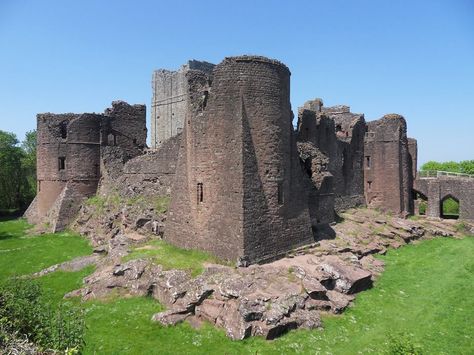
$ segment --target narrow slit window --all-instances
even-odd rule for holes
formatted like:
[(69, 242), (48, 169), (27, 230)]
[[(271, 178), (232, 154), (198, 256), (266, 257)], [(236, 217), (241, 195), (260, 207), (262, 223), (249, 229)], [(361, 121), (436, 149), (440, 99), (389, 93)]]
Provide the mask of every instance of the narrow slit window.
[(197, 186), (197, 200), (198, 204), (201, 203), (203, 203), (203, 183), (198, 183)]
[(60, 129), (61, 138), (64, 139), (68, 138), (67, 137), (67, 121), (62, 121), (64, 122), (61, 122), (59, 127)]
[(278, 203), (279, 205), (283, 205), (284, 203), (284, 196), (283, 185), (284, 184), (280, 183), (278, 185), (278, 192), (277, 190), (278, 198)]
[(59, 157), (58, 160), (58, 170), (64, 170), (65, 168), (65, 164), (66, 158), (64, 157)]
[(371, 158), (370, 156), (366, 156), (366, 166), (369, 170), (371, 167)]
[(368, 181), (367, 184), (369, 193), (371, 190), (372, 181)]
[(116, 135), (112, 133), (111, 132), (108, 136), (108, 145), (111, 146), (116, 146), (117, 144), (117, 142)]

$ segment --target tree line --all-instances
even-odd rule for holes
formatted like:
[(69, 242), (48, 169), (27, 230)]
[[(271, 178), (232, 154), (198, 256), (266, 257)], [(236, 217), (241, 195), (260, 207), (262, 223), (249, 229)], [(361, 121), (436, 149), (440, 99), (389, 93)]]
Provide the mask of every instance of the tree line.
[(474, 160), (466, 160), (458, 162), (451, 161), (445, 162), (429, 161), (422, 165), (421, 168), (422, 171), (442, 171), (460, 173), (469, 174), (474, 175)]
[(35, 197), (36, 193), (36, 130), (27, 132), (24, 139), (21, 143), (14, 133), (7, 132), (0, 130), (0, 215), (10, 213), (24, 211)]

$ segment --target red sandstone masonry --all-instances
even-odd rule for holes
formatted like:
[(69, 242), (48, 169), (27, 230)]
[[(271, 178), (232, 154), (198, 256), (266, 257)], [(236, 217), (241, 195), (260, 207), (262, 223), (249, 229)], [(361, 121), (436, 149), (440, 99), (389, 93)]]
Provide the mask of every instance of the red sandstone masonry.
[(233, 260), (239, 259), (244, 263), (261, 261), (279, 256), (293, 247), (311, 242), (310, 220), (302, 183), (301, 167), (296, 154), (296, 143), (291, 124), (291, 115), (289, 99), (289, 70), (281, 63), (261, 57), (236, 57), (226, 59), (215, 68), (206, 106), (202, 112), (197, 112), (194, 106), (189, 107), (183, 138), (167, 224), (165, 239), (179, 246), (207, 250), (222, 258)]

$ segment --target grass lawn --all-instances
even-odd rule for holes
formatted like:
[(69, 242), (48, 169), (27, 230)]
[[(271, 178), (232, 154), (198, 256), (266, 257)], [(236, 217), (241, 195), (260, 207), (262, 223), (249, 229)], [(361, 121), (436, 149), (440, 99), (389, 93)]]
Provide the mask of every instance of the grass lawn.
[(0, 280), (13, 275), (21, 275), (33, 273), (41, 270), (49, 266), (69, 260), (77, 256), (86, 255), (91, 253), (92, 249), (88, 242), (83, 238), (76, 234), (66, 232), (54, 234), (46, 234), (38, 236), (33, 236), (27, 235), (27, 231), (30, 226), (21, 218), (16, 220), (5, 220), (0, 222)]
[(155, 240), (150, 242), (149, 242), (144, 246), (135, 248), (130, 254), (125, 257), (126, 261), (133, 259), (142, 258), (151, 259), (154, 263), (162, 265), (166, 269), (182, 269), (189, 270), (194, 277), (200, 274), (204, 271), (204, 263), (224, 263), (206, 252), (195, 250), (186, 250), (178, 248), (162, 240)]
[[(382, 354), (388, 352), (390, 335), (396, 338), (406, 338), (412, 343), (421, 346), (425, 354), (474, 354), (474, 237), (467, 237), (461, 240), (443, 238), (427, 241), (390, 251), (383, 259), (387, 263), (386, 271), (376, 283), (374, 288), (359, 295), (354, 306), (341, 316), (330, 316), (323, 318), (325, 330), (303, 331), (294, 331), (272, 342), (254, 338), (235, 343), (226, 338), (224, 332), (209, 325), (196, 330), (185, 324), (174, 327), (163, 327), (150, 322), (151, 315), (163, 309), (161, 305), (152, 299), (144, 298), (114, 299), (104, 302), (95, 301), (83, 303), (86, 314), (87, 332), (85, 354), (280, 354), (284, 353), (327, 354)], [(23, 221), (0, 222), (0, 263), (3, 267), (0, 275), (1, 279), (13, 274), (29, 273), (64, 259), (85, 253), (89, 248), (83, 239), (69, 235), (54, 235), (38, 237), (23, 237), (26, 225)], [(56, 272), (41, 278), (41, 283), (53, 301), (58, 302), (63, 294), (80, 286), (82, 278), (90, 272), (91, 267), (74, 273)], [(11, 262), (3, 261), (6, 255)]]

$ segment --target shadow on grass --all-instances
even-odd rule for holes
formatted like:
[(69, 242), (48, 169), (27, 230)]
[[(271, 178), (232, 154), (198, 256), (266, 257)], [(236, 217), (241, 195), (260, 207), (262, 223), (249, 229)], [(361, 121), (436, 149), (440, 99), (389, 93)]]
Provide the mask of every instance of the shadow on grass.
[(0, 241), (4, 240), (8, 240), (9, 239), (14, 238), (14, 235), (7, 233), (0, 232)]

